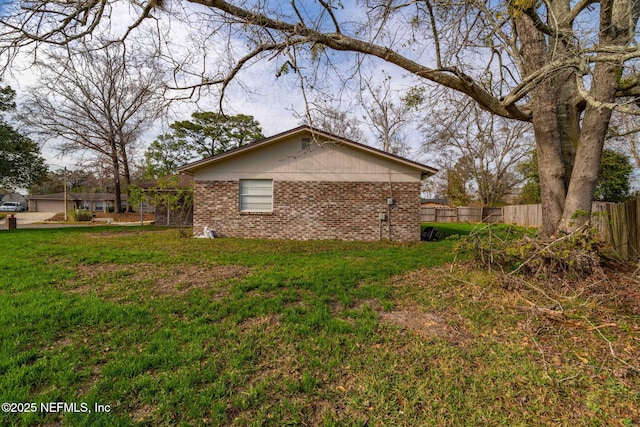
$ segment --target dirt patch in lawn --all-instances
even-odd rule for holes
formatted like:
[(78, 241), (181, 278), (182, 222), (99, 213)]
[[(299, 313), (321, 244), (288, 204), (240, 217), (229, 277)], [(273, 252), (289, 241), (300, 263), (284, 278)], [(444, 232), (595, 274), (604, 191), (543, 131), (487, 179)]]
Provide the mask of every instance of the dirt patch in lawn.
[(462, 332), (450, 325), (446, 318), (441, 315), (421, 311), (417, 308), (405, 308), (403, 310), (379, 313), (379, 320), (384, 323), (392, 324), (402, 329), (411, 331), (424, 338), (440, 338), (455, 344), (461, 344), (466, 340), (467, 336)]
[(183, 295), (194, 289), (220, 289), (220, 285), (229, 280), (245, 278), (252, 270), (248, 267), (233, 265), (209, 265), (205, 266), (185, 264), (169, 265), (160, 265), (148, 263), (141, 263), (126, 265), (107, 263), (95, 265), (81, 265), (77, 267), (78, 276), (71, 284), (70, 292), (84, 293), (108, 291), (123, 288), (130, 289), (138, 283), (143, 287), (150, 288), (155, 295)]
[(369, 306), (378, 313), (378, 318), (380, 322), (393, 325), (404, 331), (411, 332), (425, 339), (442, 339), (456, 345), (464, 344), (470, 337), (463, 326), (464, 322), (454, 310), (431, 309), (427, 307), (416, 304), (414, 293), (420, 293), (419, 289), (423, 288), (432, 289), (441, 281), (447, 267), (414, 270), (391, 278), (391, 285), (395, 289), (394, 310), (386, 311), (378, 304)]
[(184, 265), (172, 270), (164, 271), (161, 278), (158, 279), (155, 289), (162, 294), (172, 294), (174, 293), (183, 294), (195, 288), (207, 288), (214, 284), (226, 281), (232, 279), (245, 277), (251, 272), (251, 268), (235, 265), (216, 265), (204, 267), (189, 265)]
[(151, 419), (152, 415), (153, 415), (157, 408), (148, 404), (144, 404), (136, 408), (131, 411), (130, 415), (133, 421), (137, 423), (141, 423), (147, 420)]

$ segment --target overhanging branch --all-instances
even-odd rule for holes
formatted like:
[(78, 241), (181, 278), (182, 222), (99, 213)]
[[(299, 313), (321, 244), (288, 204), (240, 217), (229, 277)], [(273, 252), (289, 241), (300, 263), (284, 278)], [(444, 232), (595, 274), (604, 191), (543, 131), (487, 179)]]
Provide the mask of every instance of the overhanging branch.
[[(238, 20), (242, 23), (270, 29), (280, 32), (287, 38), (300, 37), (295, 42), (314, 43), (339, 51), (346, 51), (356, 52), (377, 57), (402, 68), (415, 75), (463, 93), (471, 97), (484, 109), (500, 116), (526, 121), (530, 120), (530, 112), (521, 110), (515, 105), (503, 105), (500, 100), (469, 76), (453, 69), (433, 69), (420, 64), (402, 55), (390, 48), (339, 33), (324, 33), (300, 24), (292, 24), (241, 8), (221, 0), (191, 0), (192, 2), (214, 8)], [(266, 49), (258, 47), (249, 55), (253, 57)], [(216, 82), (223, 83), (230, 80), (226, 77)], [(251, 58), (245, 57), (242, 61), (245, 62)], [(280, 44), (292, 43), (285, 41)], [(237, 65), (234, 70), (239, 70)]]

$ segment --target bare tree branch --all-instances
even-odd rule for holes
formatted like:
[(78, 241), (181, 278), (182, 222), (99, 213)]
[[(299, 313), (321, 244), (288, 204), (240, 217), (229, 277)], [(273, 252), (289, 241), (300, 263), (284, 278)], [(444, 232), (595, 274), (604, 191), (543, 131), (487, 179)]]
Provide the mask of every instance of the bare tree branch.
[(141, 135), (164, 110), (166, 102), (160, 98), (163, 84), (159, 78), (162, 74), (155, 70), (152, 63), (145, 62), (145, 58), (129, 54), (120, 46), (112, 44), (105, 51), (95, 51), (88, 45), (81, 49), (71, 49), (71, 57), (61, 52), (47, 51), (44, 59), (37, 64), (43, 73), (39, 84), (30, 90), (21, 115), (21, 121), (33, 132), (43, 137), (60, 139), (58, 149), (64, 153), (79, 151), (92, 153), (96, 156), (110, 159), (111, 173), (115, 191), (116, 209), (120, 209), (121, 178), (127, 188), (130, 183), (129, 153), (131, 148)]

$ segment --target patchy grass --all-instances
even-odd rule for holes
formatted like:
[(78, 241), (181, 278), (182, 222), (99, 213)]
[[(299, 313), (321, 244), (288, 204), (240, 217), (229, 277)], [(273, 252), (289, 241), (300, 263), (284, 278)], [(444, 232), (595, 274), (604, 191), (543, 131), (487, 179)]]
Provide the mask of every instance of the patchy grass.
[[(635, 425), (640, 423), (639, 330), (638, 283), (632, 270), (560, 288), (499, 277), (464, 264), (452, 266), (454, 241), (406, 244), (321, 241), (302, 242), (226, 239), (180, 239), (176, 231), (147, 228), (87, 228), (52, 230), (19, 230), (0, 234), (0, 391), (2, 402), (37, 403), (37, 412), (0, 413), (1, 425), (327, 425)], [(567, 318), (557, 322), (530, 310), (531, 304), (563, 309)], [(79, 410), (41, 411), (39, 404), (49, 402), (76, 403)], [(438, 224), (447, 235), (471, 233), (473, 226)], [(95, 404), (109, 405), (109, 412), (95, 413)], [(93, 412), (82, 412), (82, 402)]]

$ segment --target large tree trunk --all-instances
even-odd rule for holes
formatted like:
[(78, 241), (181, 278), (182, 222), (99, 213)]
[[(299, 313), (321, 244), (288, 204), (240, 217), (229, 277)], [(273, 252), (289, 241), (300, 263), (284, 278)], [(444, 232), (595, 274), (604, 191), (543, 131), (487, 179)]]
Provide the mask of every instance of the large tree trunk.
[[(599, 170), (601, 157), (606, 133), (611, 115), (611, 110), (604, 108), (599, 109), (595, 107), (589, 106), (586, 111), (583, 121), (582, 130), (566, 200), (560, 228), (561, 231), (569, 231), (585, 223), (589, 220), (592, 208), (593, 196), (598, 176), (592, 172)], [(596, 71), (594, 75), (594, 80), (604, 73)]]
[[(556, 92), (554, 88), (552, 78), (547, 78), (538, 85), (531, 93), (532, 119), (537, 150), (543, 218), (543, 224), (539, 232), (544, 237), (550, 237), (555, 233), (561, 221), (566, 194), (565, 177), (565, 168), (563, 160), (561, 137), (557, 117)], [(546, 42), (544, 36), (538, 31), (527, 17), (521, 15), (516, 21), (517, 30), (521, 40), (521, 53), (527, 74), (532, 74), (546, 65), (548, 55)]]
[[(543, 209), (543, 225), (540, 231), (542, 237), (551, 237), (560, 233), (572, 230), (589, 220), (602, 151), (612, 112), (610, 108), (614, 101), (621, 64), (598, 62), (593, 71), (586, 103), (578, 89), (578, 79), (582, 78), (573, 68), (555, 72), (537, 86), (531, 93), (533, 121), (538, 156), (541, 194)], [(553, 59), (569, 53), (573, 47), (569, 40), (546, 38), (527, 17), (521, 16), (515, 19), (521, 42), (521, 52), (526, 74), (532, 74), (550, 63)], [(637, 18), (631, 18), (630, 0), (602, 0), (600, 15), (600, 46), (610, 48), (623, 48), (631, 42)], [(568, 2), (554, 2), (554, 11), (559, 17), (568, 12)], [(580, 118), (585, 103), (584, 117)], [(549, 48), (547, 40), (554, 44)], [(568, 32), (569, 27), (562, 29)]]
[(581, 104), (576, 83), (576, 73), (572, 69), (558, 72), (554, 79), (554, 85), (556, 90), (557, 119), (560, 136), (562, 155), (565, 173), (565, 188), (568, 189), (569, 183), (573, 170), (577, 148), (579, 144), (581, 129), (581, 125), (580, 120), (582, 112)]
[[(584, 107), (584, 101), (579, 95), (576, 78), (577, 74), (576, 69), (568, 68), (557, 71), (552, 78), (556, 93), (557, 118), (562, 150), (562, 159), (565, 171), (565, 188), (568, 189), (570, 179), (573, 169), (577, 147), (579, 142), (581, 126), (580, 120)], [(557, 60), (563, 57), (570, 57), (579, 47), (575, 45), (575, 39), (562, 37), (549, 38), (550, 45), (549, 50), (554, 53), (548, 60)], [(556, 17), (567, 16), (572, 8), (569, 0), (549, 2), (548, 6)], [(558, 23), (559, 29), (563, 34), (572, 34), (572, 21)]]
[[(593, 196), (597, 180), (597, 173), (592, 173), (599, 170), (604, 142), (612, 114), (611, 105), (614, 103), (618, 80), (623, 66), (612, 62), (598, 62), (594, 69), (588, 94), (587, 105), (582, 124), (579, 142), (560, 226), (560, 231), (569, 231), (589, 221), (592, 208)], [(600, 7), (600, 47), (623, 50), (632, 40), (637, 20), (637, 13), (633, 11), (629, 0), (602, 0)]]

